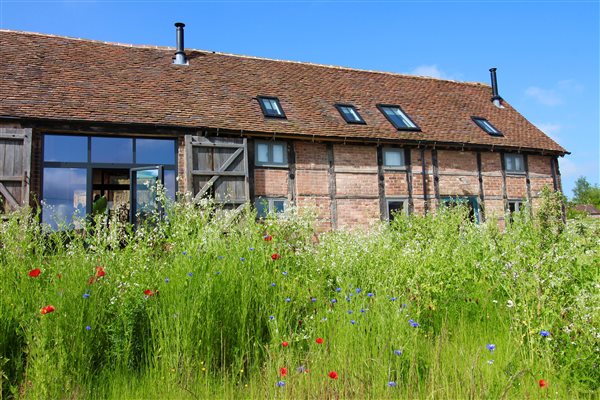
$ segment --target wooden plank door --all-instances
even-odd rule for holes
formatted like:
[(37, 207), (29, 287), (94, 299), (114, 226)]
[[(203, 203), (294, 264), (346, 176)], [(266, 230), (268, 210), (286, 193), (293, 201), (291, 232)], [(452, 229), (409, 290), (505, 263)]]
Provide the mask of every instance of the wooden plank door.
[(186, 138), (187, 173), (188, 191), (192, 192), (195, 202), (203, 197), (208, 196), (212, 197), (216, 203), (222, 205), (226, 208), (241, 208), (249, 199), (248, 159), (247, 154), (247, 139), (237, 138), (226, 138), (191, 136)]
[(0, 197), (1, 207), (6, 211), (13, 210), (29, 203), (29, 189), (31, 154), (31, 129), (4, 128), (0, 128)]

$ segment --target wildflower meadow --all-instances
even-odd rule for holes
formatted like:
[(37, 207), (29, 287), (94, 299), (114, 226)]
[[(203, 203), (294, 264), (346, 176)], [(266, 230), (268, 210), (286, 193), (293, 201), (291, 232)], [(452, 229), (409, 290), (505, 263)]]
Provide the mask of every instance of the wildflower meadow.
[(440, 210), (436, 215), (403, 217), (363, 230), (315, 234), (311, 217), (291, 210), (283, 217), (257, 221), (251, 208), (237, 214), (205, 204), (192, 205), (183, 201), (166, 206), (168, 216), (133, 230), (114, 221), (98, 220), (85, 231), (47, 231), (28, 210), (6, 216), (0, 224), (0, 383), (2, 399), (89, 399), (158, 398), (164, 399), (249, 398), (373, 399), (414, 398), (598, 398), (600, 382), (600, 275), (600, 226), (584, 221), (563, 222), (556, 217), (557, 205), (549, 198), (534, 217), (522, 211), (502, 230), (494, 220), (478, 225), (469, 222), (466, 209)]

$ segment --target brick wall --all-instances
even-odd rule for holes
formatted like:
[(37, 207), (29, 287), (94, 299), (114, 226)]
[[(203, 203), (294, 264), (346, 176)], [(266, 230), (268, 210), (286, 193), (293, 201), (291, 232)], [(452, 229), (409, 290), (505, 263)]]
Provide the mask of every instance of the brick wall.
[[(308, 141), (293, 141), (289, 144), (294, 155), (288, 168), (249, 166), (253, 181), (253, 196), (285, 197), (301, 208), (310, 208), (316, 212), (318, 229), (327, 230), (333, 228), (365, 227), (382, 218), (382, 207), (386, 207), (385, 198), (412, 198), (413, 213), (434, 212), (438, 205), (436, 196), (480, 196), (480, 185), (483, 190), (483, 207), (487, 216), (503, 218), (507, 199), (528, 199), (527, 175), (502, 174), (500, 152), (480, 152), (482, 184), (479, 180), (477, 152), (467, 151), (436, 150), (435, 155), (430, 147), (424, 150), (416, 148), (408, 150), (412, 162), (408, 170), (379, 169), (376, 145), (354, 145), (315, 143)], [(528, 155), (529, 188), (533, 207), (539, 204), (538, 194), (545, 185), (553, 189), (556, 182), (560, 186), (560, 177), (558, 169), (553, 180), (551, 163), (555, 161), (553, 156)], [(32, 142), (31, 192), (39, 198), (41, 189), (42, 135), (34, 131)], [(184, 136), (179, 136), (178, 141), (178, 189), (185, 192), (187, 171)], [(425, 161), (425, 175), (421, 168)], [(333, 169), (328, 163), (333, 159)], [(251, 144), (248, 151), (253, 152)], [(436, 175), (438, 190), (436, 194)]]
[(254, 171), (254, 196), (288, 197), (288, 177), (289, 173), (288, 169), (262, 168), (257, 167)]
[(325, 144), (308, 142), (297, 141), (293, 143), (296, 163), (295, 166), (296, 203), (299, 208), (309, 208), (316, 213), (317, 221), (317, 231), (325, 231), (331, 229), (331, 201), (329, 193), (329, 182), (327, 146)]

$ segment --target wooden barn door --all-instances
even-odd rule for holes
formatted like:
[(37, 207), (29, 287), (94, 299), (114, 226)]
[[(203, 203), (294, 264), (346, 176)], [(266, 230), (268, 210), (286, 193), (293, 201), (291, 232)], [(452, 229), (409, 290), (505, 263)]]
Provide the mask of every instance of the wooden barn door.
[(29, 187), (31, 156), (31, 129), (0, 128), (0, 210), (9, 211), (29, 203)]
[(193, 193), (194, 201), (198, 201), (201, 197), (208, 196), (214, 198), (215, 202), (229, 209), (241, 209), (244, 203), (249, 201), (248, 161), (247, 152), (247, 139), (192, 136), (188, 135), (186, 139), (187, 173), (188, 191)]

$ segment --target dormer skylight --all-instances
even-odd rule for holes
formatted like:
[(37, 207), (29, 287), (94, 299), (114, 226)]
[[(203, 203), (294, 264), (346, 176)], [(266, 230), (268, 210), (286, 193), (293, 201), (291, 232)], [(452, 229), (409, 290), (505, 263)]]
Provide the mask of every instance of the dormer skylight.
[(277, 97), (258, 96), (257, 98), (262, 110), (265, 117), (278, 118), (286, 118), (285, 114)]
[(347, 123), (354, 124), (366, 124), (366, 123), (353, 105), (345, 104), (336, 104), (335, 106), (342, 116)]
[(503, 136), (501, 132), (490, 123), (487, 119), (473, 116), (472, 119), (480, 128), (490, 135), (495, 136)]
[(412, 119), (397, 105), (378, 104), (377, 107), (392, 124), (397, 130), (408, 130), (419, 131), (420, 129)]

